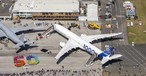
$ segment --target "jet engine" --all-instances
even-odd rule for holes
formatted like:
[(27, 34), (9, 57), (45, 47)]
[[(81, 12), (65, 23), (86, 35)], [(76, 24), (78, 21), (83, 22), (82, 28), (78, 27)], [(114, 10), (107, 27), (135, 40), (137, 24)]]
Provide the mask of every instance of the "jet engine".
[(65, 42), (60, 42), (59, 45), (63, 48), (65, 46)]

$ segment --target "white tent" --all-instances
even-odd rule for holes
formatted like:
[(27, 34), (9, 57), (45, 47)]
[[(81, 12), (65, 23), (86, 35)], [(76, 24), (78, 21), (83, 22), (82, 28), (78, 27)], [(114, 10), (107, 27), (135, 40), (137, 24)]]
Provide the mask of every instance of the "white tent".
[(88, 4), (87, 7), (87, 20), (90, 21), (98, 21), (98, 6), (95, 4)]

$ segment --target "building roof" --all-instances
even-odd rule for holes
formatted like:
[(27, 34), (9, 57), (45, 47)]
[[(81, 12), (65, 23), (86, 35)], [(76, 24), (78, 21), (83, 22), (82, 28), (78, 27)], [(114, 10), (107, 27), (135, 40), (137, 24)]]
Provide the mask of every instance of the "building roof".
[(88, 4), (87, 7), (87, 17), (88, 21), (98, 21), (98, 6), (95, 4)]
[(16, 1), (12, 12), (79, 12), (79, 1), (77, 0), (17, 0), (17, 3)]

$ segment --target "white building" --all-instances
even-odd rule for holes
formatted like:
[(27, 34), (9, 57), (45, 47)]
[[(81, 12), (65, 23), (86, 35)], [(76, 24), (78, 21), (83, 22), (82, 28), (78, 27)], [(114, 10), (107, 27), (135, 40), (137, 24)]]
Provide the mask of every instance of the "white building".
[(13, 18), (19, 17), (21, 18), (25, 18), (40, 19), (78, 19), (79, 11), (79, 1), (77, 0), (17, 0), (15, 3), (14, 7), (12, 11), (13, 15)]
[(81, 21), (86, 21), (84, 20), (89, 21), (98, 21), (98, 5), (96, 4), (88, 4), (87, 7), (87, 16), (80, 16), (79, 19)]
[(88, 4), (87, 7), (87, 20), (90, 21), (98, 21), (98, 6), (95, 4)]

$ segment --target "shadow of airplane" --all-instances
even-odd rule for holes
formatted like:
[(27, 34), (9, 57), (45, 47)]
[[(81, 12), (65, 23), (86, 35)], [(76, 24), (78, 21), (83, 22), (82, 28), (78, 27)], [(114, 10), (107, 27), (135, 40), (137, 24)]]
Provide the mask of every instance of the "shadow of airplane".
[(26, 45), (24, 46), (26, 47), (22, 46), (21, 45), (20, 49), (17, 49), (19, 50), (15, 53), (19, 53), (25, 50), (27, 51), (27, 50), (35, 47), (39, 47), (35, 45), (34, 46)]
[(20, 31), (15, 34), (18, 35), (19, 35), (23, 33), (31, 33), (38, 32), (47, 31), (45, 30), (29, 30), (25, 31)]
[(111, 38), (107, 38), (95, 40), (90, 43), (92, 44), (101, 42), (112, 41), (122, 39), (124, 38), (121, 37), (109, 37)]

